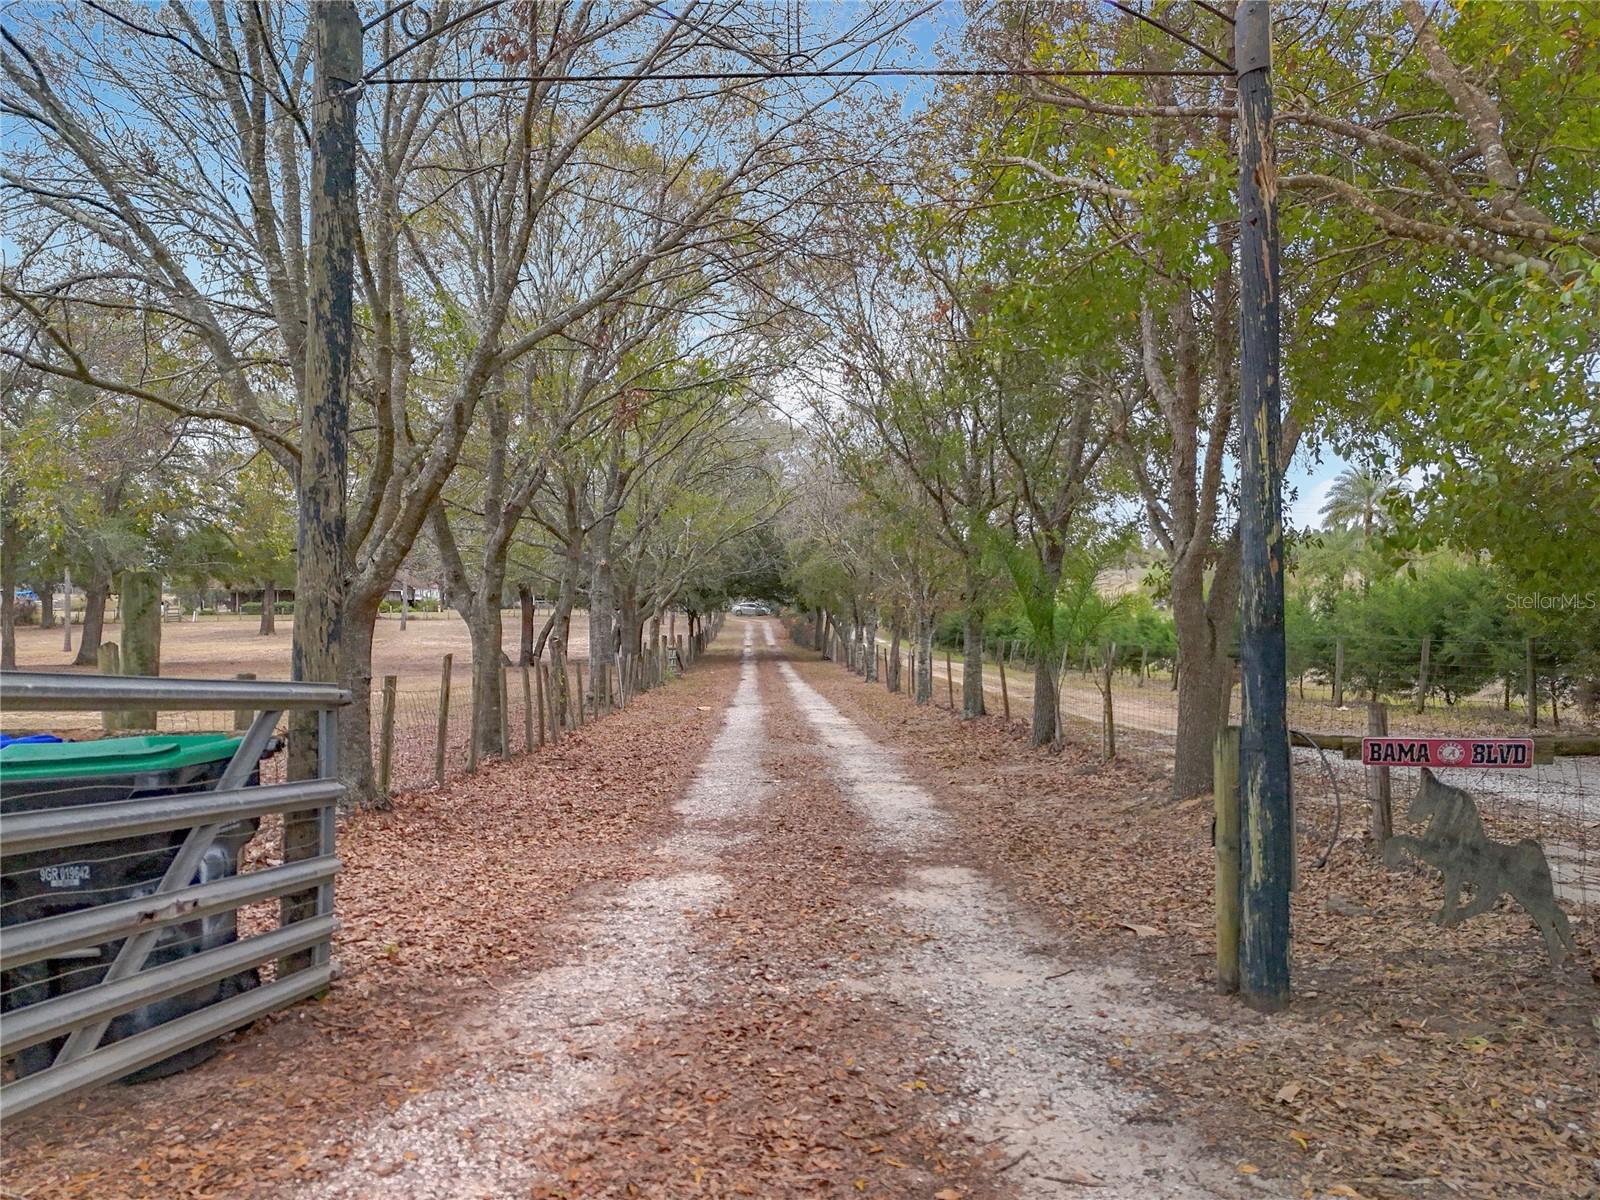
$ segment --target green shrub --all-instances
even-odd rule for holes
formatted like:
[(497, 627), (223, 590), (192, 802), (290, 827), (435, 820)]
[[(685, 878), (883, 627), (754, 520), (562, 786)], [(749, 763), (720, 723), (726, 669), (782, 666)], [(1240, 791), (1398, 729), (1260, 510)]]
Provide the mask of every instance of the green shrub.
[[(274, 605), (274, 615), (292, 616), (294, 611), (294, 601), (277, 601)], [(253, 602), (243, 602), (240, 606), (240, 612), (245, 615), (260, 615), (263, 607), (262, 602), (257, 601)]]

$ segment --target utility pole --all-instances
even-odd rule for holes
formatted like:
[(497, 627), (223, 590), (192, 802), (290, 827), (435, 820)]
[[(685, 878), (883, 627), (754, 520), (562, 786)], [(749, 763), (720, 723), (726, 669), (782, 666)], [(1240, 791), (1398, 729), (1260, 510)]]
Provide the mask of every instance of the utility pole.
[[(306, 366), (302, 414), (292, 675), (299, 681), (338, 681), (343, 622), (345, 514), (347, 474), (348, 396), (351, 370), (353, 315), (353, 247), (356, 219), (356, 93), (362, 66), (362, 31), (354, 0), (326, 0), (310, 7), (315, 58)], [(292, 757), (301, 769), (315, 774), (316, 759), (297, 752)]]
[(1244, 0), (1236, 9), (1235, 26), (1240, 186), (1240, 522), (1242, 557), (1241, 713), (1240, 774), (1243, 815), (1242, 844), (1241, 994), (1250, 1006), (1271, 1012), (1288, 1006), (1290, 993), (1290, 913), (1294, 831), (1290, 797), (1283, 565), (1280, 452), (1279, 242), (1277, 224), (1277, 177), (1272, 126), (1271, 18), (1268, 0)]
[[(339, 678), (344, 606), (348, 413), (353, 323), (353, 249), (356, 226), (356, 99), (362, 72), (362, 27), (353, 0), (323, 0), (309, 8), (315, 60), (312, 118), (312, 165), (307, 309), (308, 329), (302, 412), (292, 673), (296, 681), (336, 682)], [(321, 744), (316, 713), (297, 715), (291, 726), (289, 772), (292, 779), (317, 778), (337, 764), (336, 747)], [(286, 862), (317, 855), (319, 844), (318, 812), (286, 813), (282, 852)], [(285, 924), (315, 913), (317, 895), (314, 891), (282, 898), (281, 918)], [(280, 964), (280, 973), (310, 965), (309, 950)]]

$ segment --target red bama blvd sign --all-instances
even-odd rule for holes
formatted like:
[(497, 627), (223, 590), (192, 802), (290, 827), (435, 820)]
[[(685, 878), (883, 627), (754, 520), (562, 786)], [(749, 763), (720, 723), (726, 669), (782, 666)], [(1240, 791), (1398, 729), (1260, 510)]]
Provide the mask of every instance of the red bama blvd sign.
[(1362, 763), (1372, 766), (1451, 768), (1527, 768), (1533, 765), (1534, 742), (1530, 739), (1488, 738), (1435, 738), (1369, 737), (1362, 740)]

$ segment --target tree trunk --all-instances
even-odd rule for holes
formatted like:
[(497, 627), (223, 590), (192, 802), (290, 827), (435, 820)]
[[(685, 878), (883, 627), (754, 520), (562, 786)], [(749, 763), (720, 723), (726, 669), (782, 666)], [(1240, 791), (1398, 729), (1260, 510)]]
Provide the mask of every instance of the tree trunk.
[(264, 581), (263, 586), (262, 608), (257, 636), (266, 636), (275, 634), (276, 587), (271, 581)]
[(91, 582), (85, 589), (86, 603), (84, 617), (80, 633), (80, 644), (72, 665), (79, 666), (97, 666), (99, 661), (99, 647), (103, 636), (105, 612), (110, 583), (102, 578)]
[(1061, 726), (1060, 697), (1058, 692), (1060, 647), (1056, 641), (1054, 598), (1059, 589), (1065, 556), (1065, 547), (1058, 533), (1046, 537), (1039, 556), (1043, 589), (1052, 602), (1049, 607), (1050, 623), (1048, 629), (1034, 629), (1034, 640), (1037, 646), (1037, 660), (1035, 664), (1033, 710), (1030, 728), (1030, 745), (1037, 747), (1053, 743)]
[[(566, 628), (558, 628), (549, 638), (551, 703), (555, 722), (562, 728), (566, 727), (570, 695), (566, 664), (565, 648), (567, 639)], [(557, 626), (566, 626), (569, 622), (559, 621)]]
[[(1216, 732), (1226, 723), (1232, 684), (1232, 664), (1226, 651), (1237, 591), (1221, 575), (1212, 585), (1212, 595), (1203, 601), (1193, 595), (1180, 601), (1175, 590), (1174, 615), (1182, 665), (1177, 682), (1178, 700), (1173, 793), (1174, 799), (1186, 799), (1212, 790), (1212, 756)], [(1227, 612), (1227, 620), (1217, 620), (1219, 610)]]
[(639, 604), (636, 578), (630, 576), (617, 599), (617, 620), (615, 644), (618, 652), (631, 660), (637, 660), (643, 646), (643, 615)]
[(877, 682), (879, 678), (877, 641), (878, 615), (877, 610), (871, 610), (867, 615), (864, 632), (864, 678), (866, 682)]
[(1037, 747), (1049, 744), (1054, 741), (1058, 724), (1057, 664), (1052, 653), (1046, 650), (1039, 654), (1038, 660), (1035, 664), (1033, 714), (1030, 729), (1030, 744)]
[(531, 588), (528, 583), (524, 582), (518, 584), (518, 599), (520, 611), (520, 643), (518, 663), (524, 665), (534, 662), (534, 647), (536, 635), (536, 615)]
[[(160, 577), (152, 571), (131, 570), (123, 573), (120, 584), (120, 609), (122, 620), (122, 672), (128, 676), (160, 676), (160, 649), (162, 626)], [(123, 713), (122, 728), (138, 730), (156, 729), (157, 713), (155, 709), (130, 709)]]
[(610, 666), (614, 658), (615, 635), (614, 622), (615, 600), (610, 560), (611, 523), (608, 519), (597, 522), (592, 533), (593, 565), (591, 571), (589, 595), (589, 659), (591, 671)]
[(964, 617), (964, 643), (962, 703), (962, 719), (971, 719), (985, 715), (984, 680), (984, 613), (970, 602)]
[(899, 693), (901, 686), (901, 652), (902, 632), (898, 620), (892, 625), (891, 638), (891, 647), (887, 667), (886, 688), (893, 693)]
[(39, 599), (39, 624), (41, 629), (53, 628), (55, 623), (54, 604), (54, 588), (52, 582), (48, 581), (34, 589)]
[(371, 692), (373, 675), (372, 652), (376, 622), (385, 590), (351, 597), (344, 615), (338, 680), (351, 692), (352, 703), (338, 712), (340, 774), (348, 789), (347, 803), (358, 808), (389, 808), (389, 798), (378, 793), (372, 757)]
[(472, 651), (472, 728), (479, 758), (505, 755), (501, 740), (501, 686), (503, 667), (503, 629), (498, 584), (490, 594), (487, 581), (482, 597), (473, 609), (468, 625)]
[(7, 520), (0, 538), (0, 668), (11, 670), (17, 667), (15, 634), (16, 612), (16, 543), (19, 532), (17, 525)]
[(914, 687), (914, 700), (919, 705), (931, 703), (933, 689), (933, 614), (924, 608), (919, 610), (916, 620), (916, 655)]

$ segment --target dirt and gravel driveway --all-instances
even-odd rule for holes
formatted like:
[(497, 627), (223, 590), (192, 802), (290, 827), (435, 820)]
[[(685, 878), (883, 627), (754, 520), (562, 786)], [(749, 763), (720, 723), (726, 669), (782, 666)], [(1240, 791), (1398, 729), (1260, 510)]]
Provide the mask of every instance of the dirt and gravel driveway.
[[(1145, 1120), (1151, 1099), (1104, 1065), (1141, 1030), (1193, 1027), (1198, 1018), (1162, 1006), (1137, 974), (1058, 957), (1050, 934), (985, 875), (907, 764), (789, 666), (772, 622), (731, 622), (718, 650), (687, 678), (533, 759), (490, 767), (440, 802), (403, 801), (419, 845), (396, 833), (389, 817), (358, 818), (346, 832), (346, 979), (332, 996), (242, 1036), (224, 1058), (175, 1080), (99, 1093), (72, 1109), (19, 1122), (7, 1135), (7, 1195), (354, 1197), (812, 1195), (958, 1197), (1092, 1195), (1120, 1200), (1274, 1194), (1181, 1125)], [(472, 863), (451, 871), (448, 855), (471, 848)], [(471, 837), (473, 805), (483, 810), (481, 838)], [(519, 834), (517, 817), (554, 829)], [(563, 798), (555, 808), (533, 794), (548, 787)]]

